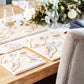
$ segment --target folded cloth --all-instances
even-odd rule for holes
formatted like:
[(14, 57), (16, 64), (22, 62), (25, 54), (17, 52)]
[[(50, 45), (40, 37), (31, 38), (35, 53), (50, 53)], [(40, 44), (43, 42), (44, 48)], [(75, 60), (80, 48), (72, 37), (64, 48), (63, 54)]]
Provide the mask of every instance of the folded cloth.
[(80, 20), (76, 18), (74, 20), (70, 22), (70, 29), (79, 28), (84, 28), (84, 23)]

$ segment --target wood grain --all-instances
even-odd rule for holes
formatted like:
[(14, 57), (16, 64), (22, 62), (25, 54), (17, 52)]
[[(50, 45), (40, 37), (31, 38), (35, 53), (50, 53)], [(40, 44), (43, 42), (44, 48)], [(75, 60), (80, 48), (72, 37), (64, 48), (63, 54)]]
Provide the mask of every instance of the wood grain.
[(49, 62), (44, 65), (41, 66), (36, 68), (29, 71), (27, 71), (21, 74), (17, 75), (16, 76), (12, 74), (2, 67), (0, 65), (0, 84), (31, 84), (36, 82), (51, 75), (57, 72), (58, 67), (59, 63), (59, 60), (58, 60), (54, 62)]
[(24, 10), (17, 6), (15, 6), (11, 4), (4, 6), (0, 6), (0, 18), (3, 18), (3, 13), (4, 7), (13, 7), (15, 14), (18, 14), (24, 12)]
[[(41, 57), (46, 60), (47, 63), (38, 67), (35, 68), (31, 70), (25, 72), (18, 75), (14, 75), (12, 74), (1, 66), (0, 67), (0, 84), (31, 84), (36, 82), (49, 76), (57, 72), (58, 67), (60, 59), (59, 61), (59, 59), (53, 62), (42, 56), (36, 53), (37, 55)], [(25, 48), (34, 53), (36, 52), (34, 52), (26, 47)]]

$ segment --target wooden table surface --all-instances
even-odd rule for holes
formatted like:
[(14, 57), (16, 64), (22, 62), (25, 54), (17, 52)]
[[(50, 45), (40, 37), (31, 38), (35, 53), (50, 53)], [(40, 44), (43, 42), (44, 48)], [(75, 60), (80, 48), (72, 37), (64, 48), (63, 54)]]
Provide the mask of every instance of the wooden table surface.
[[(11, 4), (7, 5), (6, 6), (7, 7), (13, 7), (15, 14), (18, 14), (23, 12), (25, 11), (17, 6), (15, 6)], [(3, 11), (5, 6), (4, 6), (0, 6), (0, 18), (3, 18)]]
[[(31, 70), (25, 72), (18, 75), (14, 75), (1, 66), (0, 67), (0, 84), (31, 84), (36, 82), (47, 77), (56, 73), (57, 71), (60, 59), (57, 60), (53, 62), (49, 60), (44, 58), (47, 62), (47, 63), (38, 67)], [(7, 6), (12, 6), (14, 8), (15, 14), (22, 13), (23, 11), (25, 11), (20, 8), (16, 6), (10, 5)], [(0, 9), (0, 18), (2, 18), (2, 17), (1, 13), (3, 12), (1, 12), (3, 8), (3, 6), (1, 6)], [(40, 56), (39, 53), (38, 55)], [(31, 49), (30, 51), (32, 51)]]

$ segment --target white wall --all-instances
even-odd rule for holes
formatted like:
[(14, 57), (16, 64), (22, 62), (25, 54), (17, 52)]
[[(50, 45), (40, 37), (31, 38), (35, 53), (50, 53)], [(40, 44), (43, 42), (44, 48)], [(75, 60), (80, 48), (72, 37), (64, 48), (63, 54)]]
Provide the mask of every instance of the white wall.
[(6, 0), (0, 0), (0, 6), (5, 5), (6, 5)]

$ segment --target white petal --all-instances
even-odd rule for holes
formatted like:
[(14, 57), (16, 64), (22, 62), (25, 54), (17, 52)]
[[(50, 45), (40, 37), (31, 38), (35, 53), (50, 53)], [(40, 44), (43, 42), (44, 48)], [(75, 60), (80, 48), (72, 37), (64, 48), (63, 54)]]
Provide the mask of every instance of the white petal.
[(77, 12), (73, 9), (68, 12), (68, 17), (71, 19), (76, 18), (77, 14)]

